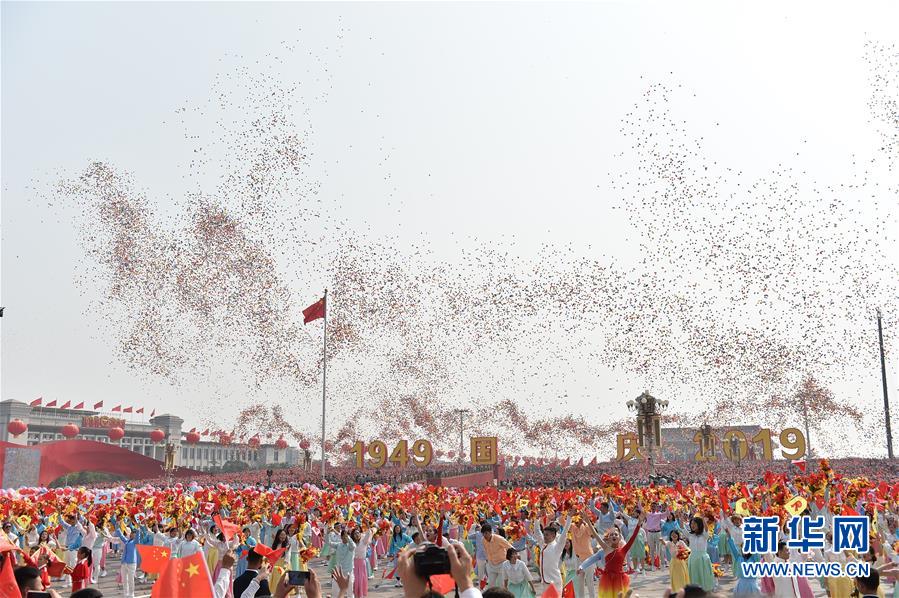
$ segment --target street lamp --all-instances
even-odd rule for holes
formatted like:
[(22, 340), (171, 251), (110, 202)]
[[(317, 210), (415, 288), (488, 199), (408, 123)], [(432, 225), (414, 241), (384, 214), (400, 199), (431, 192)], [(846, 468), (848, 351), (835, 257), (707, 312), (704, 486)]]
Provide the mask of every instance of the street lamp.
[(737, 459), (738, 467), (740, 466), (741, 456), (741, 445), (740, 441), (736, 436), (732, 436), (729, 441), (730, 447), (731, 457), (732, 459), (735, 454)]
[(657, 399), (645, 391), (634, 400), (626, 401), (627, 408), (635, 413), (637, 418), (638, 440), (639, 446), (648, 448), (649, 461), (651, 470), (651, 475), (655, 475), (654, 450), (661, 448), (661, 437), (660, 418), (661, 414), (669, 405), (669, 401)]

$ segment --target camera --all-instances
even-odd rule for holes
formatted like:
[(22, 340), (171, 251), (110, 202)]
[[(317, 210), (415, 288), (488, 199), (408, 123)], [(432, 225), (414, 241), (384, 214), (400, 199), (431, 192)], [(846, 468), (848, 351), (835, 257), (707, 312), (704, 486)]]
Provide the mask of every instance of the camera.
[(450, 573), (450, 562), (446, 549), (429, 543), (425, 548), (414, 553), (413, 560), (416, 575), (420, 578), (427, 580), (430, 576)]
[(290, 570), (287, 571), (288, 581), (288, 585), (293, 586), (303, 586), (309, 578), (309, 571)]

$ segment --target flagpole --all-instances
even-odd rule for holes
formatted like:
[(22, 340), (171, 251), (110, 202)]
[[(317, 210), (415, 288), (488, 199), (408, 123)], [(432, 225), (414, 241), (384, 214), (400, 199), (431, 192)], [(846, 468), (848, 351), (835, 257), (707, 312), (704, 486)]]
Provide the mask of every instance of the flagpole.
[(326, 456), (325, 449), (325, 427), (326, 405), (326, 373), (327, 357), (326, 353), (327, 343), (327, 315), (328, 311), (327, 292), (325, 288), (323, 301), (324, 307), (323, 346), (323, 383), (322, 406), (322, 414), (321, 449), (321, 479), (325, 481), (325, 460)]

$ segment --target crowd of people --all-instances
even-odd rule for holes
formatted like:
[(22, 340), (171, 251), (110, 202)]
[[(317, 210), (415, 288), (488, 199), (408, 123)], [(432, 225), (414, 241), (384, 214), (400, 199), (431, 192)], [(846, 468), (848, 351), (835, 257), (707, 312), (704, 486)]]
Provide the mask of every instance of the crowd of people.
[[(867, 476), (850, 476), (823, 460), (811, 472), (762, 472), (758, 481), (726, 482), (709, 473), (702, 479), (637, 485), (622, 476), (601, 472), (587, 485), (579, 478), (565, 489), (554, 485), (460, 489), (409, 485), (320, 483), (226, 484), (185, 483), (95, 488), (28, 488), (1, 491), (0, 585), (13, 576), (24, 597), (29, 588), (82, 598), (99, 597), (95, 586), (101, 577), (114, 575), (123, 597), (134, 598), (136, 583), (153, 583), (154, 597), (207, 596), (238, 598), (292, 594), (303, 584), (291, 584), (289, 571), (310, 571), (311, 565), (324, 565), (333, 576), (331, 598), (367, 598), (372, 577), (391, 579), (409, 598), (422, 598), (429, 590), (443, 595), (455, 584), (467, 598), (494, 592), (494, 597), (532, 598), (545, 588), (572, 598), (616, 598), (630, 589), (632, 576), (655, 570), (665, 571), (671, 592), (713, 596), (722, 578), (736, 578), (735, 596), (809, 597), (816, 583), (833, 598), (848, 597), (855, 588), (882, 596), (895, 577), (894, 563), (899, 561), (899, 484), (892, 470), (869, 471)], [(743, 517), (751, 514), (780, 517), (786, 535), (788, 518), (800, 512), (826, 515), (849, 513), (869, 516), (873, 523), (871, 551), (861, 554), (834, 550), (832, 544), (807, 556), (782, 546), (768, 559), (786, 562), (808, 559), (830, 562), (870, 562), (873, 566), (870, 578), (750, 578), (738, 564), (759, 556), (742, 552)], [(449, 580), (436, 576), (418, 583), (413, 555), (434, 545), (454, 554), (452, 563), (470, 571), (465, 583), (453, 572)], [(206, 571), (204, 593), (170, 594), (178, 562), (185, 560)], [(853, 460), (859, 471), (871, 466), (869, 461)], [(317, 586), (305, 589), (314, 598)]]
[[(761, 481), (766, 471), (793, 476), (802, 473), (804, 465), (797, 465), (785, 460), (770, 461), (748, 460), (737, 463), (721, 459), (710, 462), (657, 462), (652, 469), (646, 461), (617, 462), (613, 461), (582, 465), (560, 466), (558, 462), (512, 466), (504, 464), (500, 485), (509, 488), (534, 487), (554, 487), (558, 488), (589, 487), (603, 474), (614, 475), (644, 484), (657, 480), (663, 482), (679, 480), (685, 483), (702, 482), (710, 474), (722, 483), (736, 483), (744, 481)], [(396, 486), (403, 484), (457, 476), (489, 470), (493, 466), (476, 466), (454, 462), (434, 462), (426, 468), (410, 467), (386, 467), (375, 470), (343, 465), (339, 466), (328, 464), (327, 477), (332, 484), (339, 486), (374, 483)], [(202, 485), (221, 483), (232, 485), (248, 484), (253, 485), (270, 483), (280, 486), (288, 485), (317, 484), (322, 476), (316, 462), (311, 468), (293, 467), (273, 469), (271, 478), (267, 477), (265, 470), (207, 474), (190, 478)], [(888, 479), (899, 478), (899, 465), (894, 460), (867, 458), (845, 458), (832, 460), (832, 465), (846, 476)], [(167, 483), (167, 478), (160, 477), (131, 482), (132, 484), (160, 486)]]

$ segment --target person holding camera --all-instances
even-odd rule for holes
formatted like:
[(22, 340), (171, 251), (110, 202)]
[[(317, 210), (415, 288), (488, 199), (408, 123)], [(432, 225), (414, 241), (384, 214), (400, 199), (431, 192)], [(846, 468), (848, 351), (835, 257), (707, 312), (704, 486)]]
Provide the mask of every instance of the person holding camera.
[(399, 554), (397, 572), (403, 583), (405, 598), (421, 598), (430, 592), (430, 579), (432, 575), (449, 574), (455, 582), (460, 598), (482, 598), (482, 594), (472, 581), (473, 567), (472, 559), (461, 543), (452, 541), (444, 548), (431, 544), (426, 544), (414, 550), (406, 550)]

